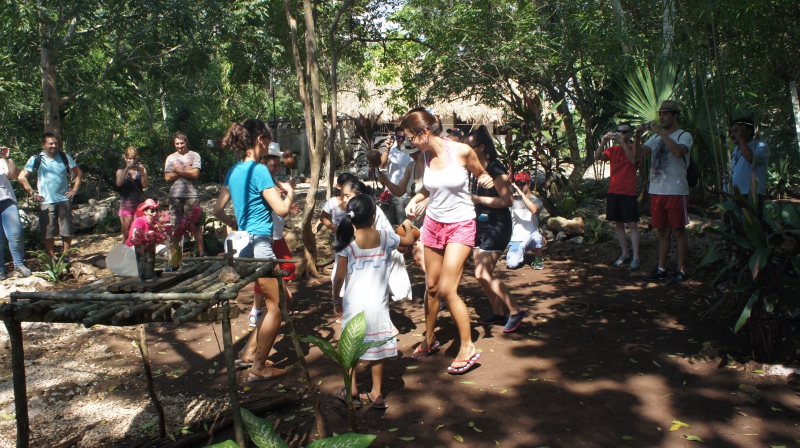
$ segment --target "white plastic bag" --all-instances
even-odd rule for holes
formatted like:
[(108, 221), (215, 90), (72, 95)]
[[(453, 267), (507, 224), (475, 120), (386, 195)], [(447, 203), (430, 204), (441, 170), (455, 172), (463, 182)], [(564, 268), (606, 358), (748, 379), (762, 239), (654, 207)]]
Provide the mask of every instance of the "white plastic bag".
[(138, 277), (138, 271), (136, 259), (135, 249), (124, 244), (117, 245), (110, 250), (106, 258), (106, 264), (107, 268), (117, 275), (127, 277)]

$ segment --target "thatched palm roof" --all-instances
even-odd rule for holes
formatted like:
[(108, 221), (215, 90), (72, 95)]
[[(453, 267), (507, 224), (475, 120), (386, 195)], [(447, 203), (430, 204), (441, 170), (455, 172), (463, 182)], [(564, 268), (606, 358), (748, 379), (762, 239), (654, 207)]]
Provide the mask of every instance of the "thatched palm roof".
[[(384, 88), (379, 88), (370, 82), (360, 90), (361, 96), (352, 90), (343, 89), (338, 96), (338, 114), (356, 117), (360, 113), (366, 116), (375, 116), (382, 112), (379, 122), (397, 122), (402, 115), (394, 112), (393, 107), (389, 105), (390, 99), (390, 91), (400, 89), (400, 86), (388, 86)], [(482, 104), (468, 98), (460, 98), (451, 100), (436, 100), (421, 106), (432, 107), (435, 113), (440, 116), (443, 120), (447, 120), (455, 114), (460, 121), (479, 124), (504, 123), (505, 115), (503, 109)]]

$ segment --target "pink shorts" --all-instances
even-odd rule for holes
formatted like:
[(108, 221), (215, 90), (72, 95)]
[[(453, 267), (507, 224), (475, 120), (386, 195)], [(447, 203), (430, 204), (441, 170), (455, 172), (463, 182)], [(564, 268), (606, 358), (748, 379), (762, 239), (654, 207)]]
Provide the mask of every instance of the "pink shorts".
[(119, 217), (131, 217), (135, 216), (136, 209), (142, 202), (138, 202), (126, 200), (121, 200), (119, 210)]
[(464, 245), (469, 247), (473, 247), (475, 243), (476, 227), (476, 220), (472, 219), (453, 223), (441, 223), (425, 215), (421, 236), (421, 240), (424, 246), (436, 249), (444, 249), (448, 243), (455, 243)]

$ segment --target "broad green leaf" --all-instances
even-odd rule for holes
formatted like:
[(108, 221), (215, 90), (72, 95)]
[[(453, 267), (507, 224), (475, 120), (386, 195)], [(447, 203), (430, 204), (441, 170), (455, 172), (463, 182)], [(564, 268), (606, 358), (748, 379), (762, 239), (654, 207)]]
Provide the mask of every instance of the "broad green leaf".
[(308, 335), (306, 336), (297, 336), (297, 339), (307, 343), (312, 344), (318, 347), (325, 355), (338, 364), (342, 365), (342, 359), (331, 344), (328, 342), (313, 336)]
[(272, 430), (272, 422), (259, 418), (246, 409), (241, 407), (242, 420), (245, 427), (253, 442), (260, 448), (289, 448), (287, 444)]
[(347, 433), (345, 434), (339, 435), (316, 441), (306, 446), (306, 448), (367, 448), (377, 436), (376, 435), (366, 434)]
[(226, 441), (216, 444), (207, 446), (204, 448), (239, 448), (239, 446), (234, 441), (230, 440), (226, 440)]
[(758, 275), (761, 271), (767, 264), (771, 251), (769, 248), (758, 248), (749, 259), (749, 267), (752, 274), (752, 279), (757, 279)]
[(772, 313), (776, 304), (778, 300), (778, 296), (775, 292), (771, 292), (764, 297), (764, 308), (767, 313)]
[(734, 328), (734, 333), (738, 333), (738, 332), (746, 322), (749, 318), (752, 310), (753, 305), (758, 298), (762, 288), (758, 288), (751, 296), (741, 314)]
[(464, 443), (463, 442), (463, 437), (459, 435), (455, 435), (454, 438), (456, 441)]
[(142, 425), (141, 426), (142, 429), (148, 429), (151, 427), (152, 427), (157, 423), (154, 421), (150, 421), (152, 422), (148, 422)]
[(384, 345), (393, 339), (396, 336), (392, 336), (386, 340), (378, 341), (362, 341), (358, 348), (358, 350), (355, 355), (356, 360), (360, 359), (370, 348), (377, 347)]
[(359, 352), (366, 333), (366, 319), (363, 311), (352, 318), (343, 329), (339, 344), (339, 352), (343, 365), (349, 369), (353, 367), (359, 358)]
[(745, 209), (743, 210), (743, 225), (749, 241), (758, 249), (764, 248), (768, 248), (768, 243), (766, 233), (756, 215), (751, 210)]

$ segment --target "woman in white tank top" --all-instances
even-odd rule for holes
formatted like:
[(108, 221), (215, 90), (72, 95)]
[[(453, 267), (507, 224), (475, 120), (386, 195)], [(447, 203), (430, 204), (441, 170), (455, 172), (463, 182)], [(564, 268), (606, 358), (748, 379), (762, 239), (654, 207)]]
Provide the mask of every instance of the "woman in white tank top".
[(421, 213), (421, 206), (417, 205), (426, 198), (430, 198), (427, 208), (421, 239), (425, 247), (424, 254), (427, 294), (425, 305), (426, 321), (426, 337), (411, 356), (418, 360), (426, 358), (440, 347), (434, 333), (440, 300), (444, 300), (450, 310), (459, 332), (460, 348), (455, 360), (448, 369), (449, 374), (465, 374), (472, 368), (480, 357), (471, 339), (470, 320), (467, 307), (457, 292), (464, 264), (471, 252), (475, 239), (475, 211), (468, 189), (468, 174), (472, 173), (477, 178), (480, 185), (487, 188), (493, 187), (493, 180), (484, 169), (473, 149), (466, 145), (442, 139), (439, 135), (442, 130), (441, 120), (421, 107), (410, 111), (402, 118), (401, 124), (412, 145), (420, 149), (425, 157), (426, 166), (423, 178), (424, 188), (410, 200), (405, 212), (411, 220)]

